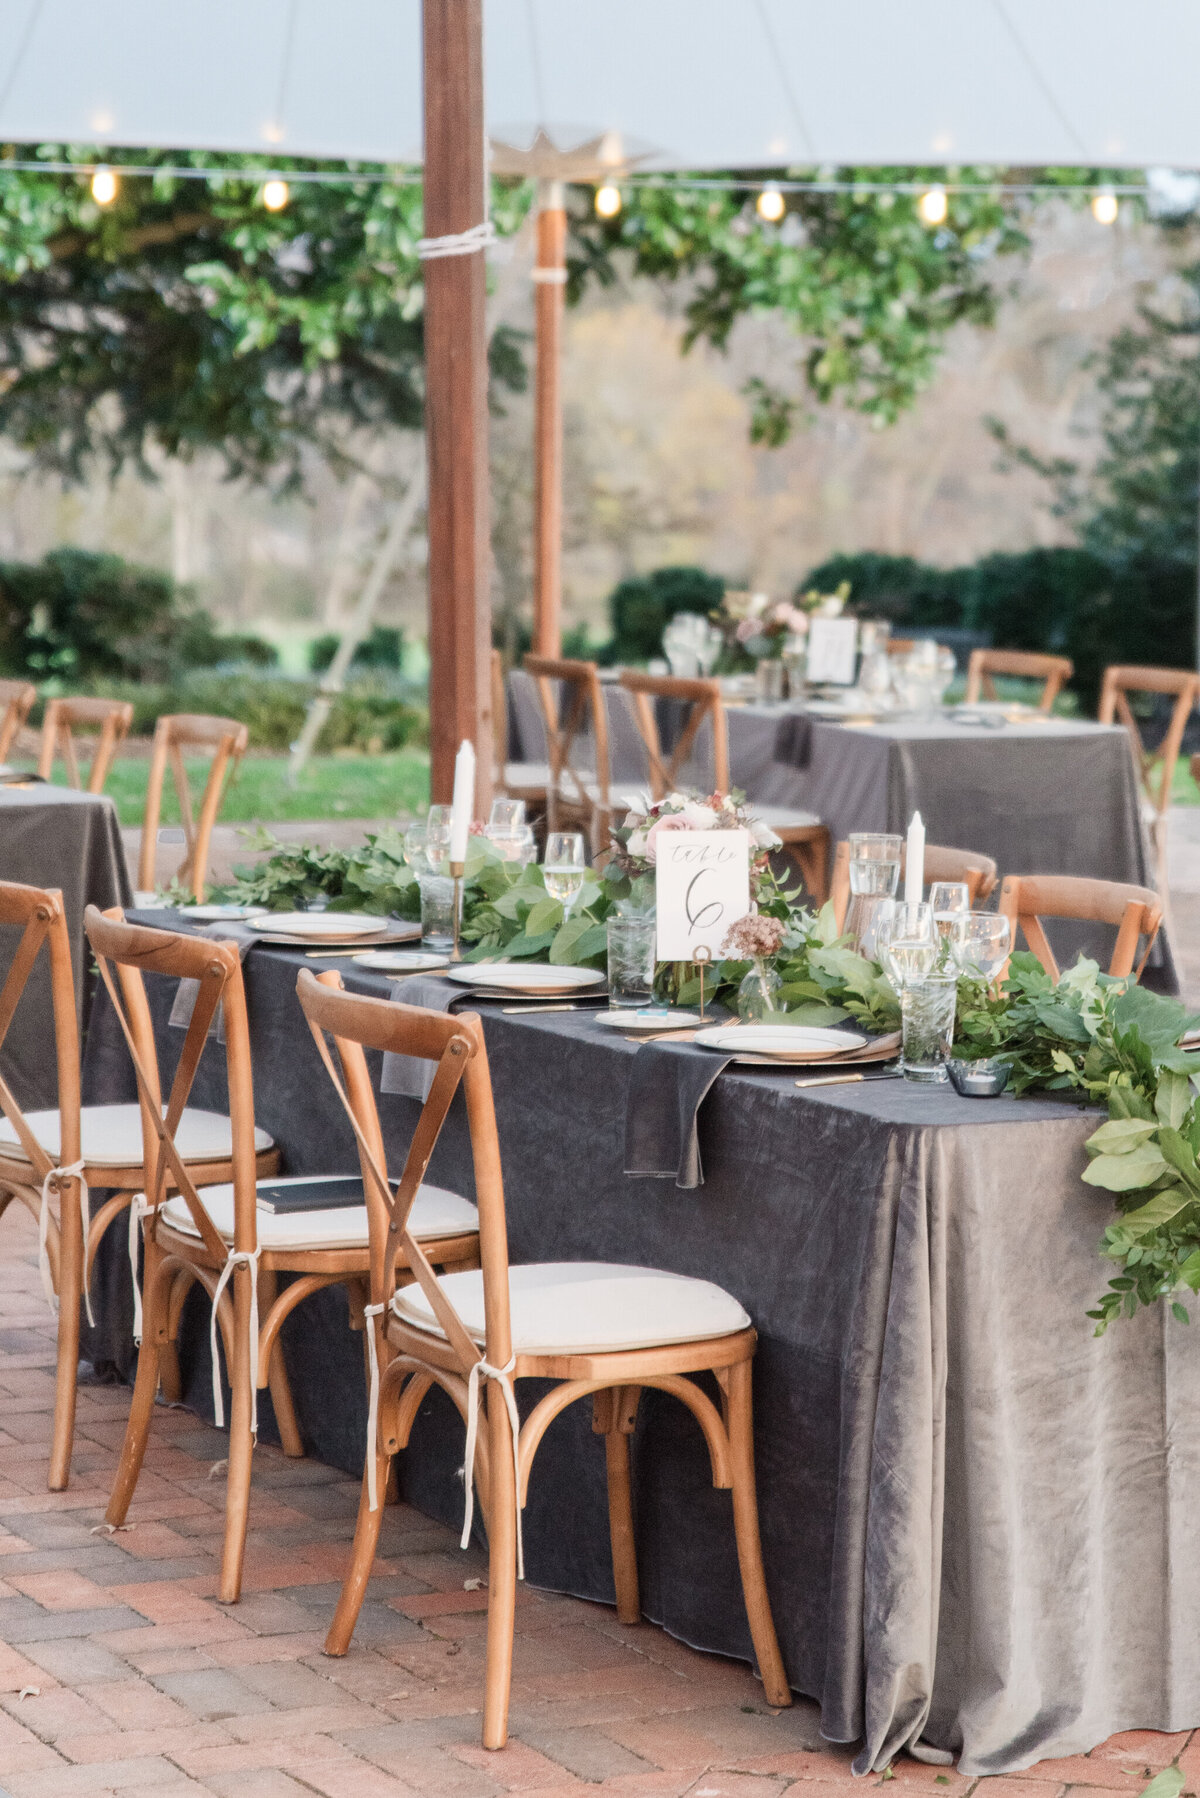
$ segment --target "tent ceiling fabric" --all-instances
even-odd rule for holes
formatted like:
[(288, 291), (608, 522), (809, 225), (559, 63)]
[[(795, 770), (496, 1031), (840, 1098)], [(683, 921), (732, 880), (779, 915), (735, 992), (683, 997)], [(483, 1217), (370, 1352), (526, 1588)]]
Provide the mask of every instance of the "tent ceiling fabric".
[[(488, 130), (511, 145), (528, 144), (541, 124), (564, 150), (611, 132), (651, 150), (641, 168), (703, 169), (844, 163), (921, 164), (950, 162), (1200, 167), (1200, 111), (1194, 97), (1200, 58), (1200, 8), (1191, 0), (1143, 0), (1134, 11), (1110, 0), (846, 0), (833, 8), (808, 0), (604, 0), (486, 0)], [(0, 8), (0, 140), (264, 152), (277, 158), (318, 157), (417, 163), (421, 144), (419, 0), (6, 0)]]

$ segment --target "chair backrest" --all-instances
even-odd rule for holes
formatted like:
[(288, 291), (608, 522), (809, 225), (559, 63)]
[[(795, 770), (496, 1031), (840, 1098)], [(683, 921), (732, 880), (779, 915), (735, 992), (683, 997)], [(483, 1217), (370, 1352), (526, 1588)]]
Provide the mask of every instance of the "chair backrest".
[[(678, 788), (704, 726), (708, 726), (712, 762), (710, 791), (728, 792), (730, 785), (727, 722), (719, 681), (713, 679), (658, 676), (625, 669), (620, 676), (621, 688), (628, 694), (646, 754), (648, 780), (653, 798), (657, 801)], [(690, 708), (682, 730), (669, 759), (664, 758), (655, 707), (655, 699), (673, 700)]]
[(1040, 921), (1042, 917), (1103, 922), (1117, 927), (1118, 933), (1108, 972), (1116, 977), (1132, 974), (1140, 938), (1145, 937), (1145, 948), (1135, 976), (1139, 979), (1162, 922), (1163, 912), (1160, 900), (1152, 890), (1140, 886), (1079, 877), (1009, 875), (1003, 880), (998, 912), (1010, 919), (1012, 946), (1016, 948), (1018, 925), (1029, 947), (1052, 978), (1058, 979), (1058, 966)]
[[(80, 1050), (70, 943), (61, 892), (0, 881), (0, 924), (22, 930), (0, 993), (0, 1049), (43, 947), (47, 954), (50, 974), (51, 1016), (55, 1036), (60, 1122), (59, 1164), (67, 1167), (80, 1157)], [(43, 1180), (55, 1162), (36, 1141), (8, 1084), (0, 1077), (0, 1110), (12, 1125), (38, 1178)]]
[[(972, 908), (982, 906), (994, 891), (998, 876), (997, 865), (994, 859), (978, 852), (926, 844), (924, 860), (925, 883), (936, 881), (961, 882), (967, 886)], [(843, 930), (850, 903), (850, 844), (844, 839), (836, 847), (830, 895), (838, 930)], [(901, 845), (901, 878), (906, 867), (906, 844)]]
[[(239, 763), (248, 744), (248, 728), (238, 721), (210, 715), (163, 715), (157, 720), (151, 758), (142, 831), (138, 886), (144, 891), (154, 890), (157, 839), (166, 767), (170, 764), (185, 836), (185, 853), (174, 878), (189, 886), (198, 902), (205, 898), (211, 837), (221, 804), (227, 772)], [(213, 756), (196, 818), (183, 755), (185, 749), (210, 750)]]
[[(548, 756), (553, 787), (565, 800), (589, 813), (592, 807), (591, 792), (595, 792), (599, 810), (608, 811), (611, 785), (607, 714), (596, 663), (586, 661), (526, 655), (523, 665), (536, 684), (545, 723)], [(587, 765), (589, 751), (593, 765)]]
[(5, 761), (18, 731), (25, 721), (36, 699), (36, 688), (25, 680), (0, 680), (0, 762)]
[[(305, 968), (298, 974), (297, 993), (324, 1065), (350, 1117), (358, 1141), (369, 1216), (372, 1303), (388, 1304), (394, 1290), (397, 1259), (403, 1255), (466, 1369), (480, 1359), (480, 1351), (467, 1332), (418, 1241), (408, 1233), (407, 1220), (456, 1090), (463, 1087), (473, 1159), (486, 1325), (486, 1357), (493, 1366), (505, 1366), (511, 1355), (507, 1235), (499, 1142), (481, 1018), (472, 1012), (451, 1015), (344, 992), (339, 975), (323, 980)], [(372, 1088), (366, 1076), (365, 1048), (438, 1062), (437, 1070), (414, 1131), (396, 1193), (389, 1184)], [(334, 1040), (343, 1071), (344, 1085), (328, 1051), (326, 1037)]]
[[(144, 1192), (152, 1207), (165, 1197), (169, 1180), (179, 1191), (209, 1252), (223, 1263), (227, 1250), (175, 1146), (175, 1135), (194, 1082), (206, 1039), (218, 1007), (222, 1007), (231, 1128), (235, 1250), (253, 1251), (257, 1245), (255, 1124), (248, 1023), (238, 945), (129, 923), (116, 910), (105, 913), (90, 905), (85, 912), (85, 931), (133, 1061), (142, 1119)], [(163, 1117), (162, 1092), (152, 1020), (143, 982), (145, 972), (197, 982), (196, 997)]]
[(914, 649), (917, 639), (889, 636), (884, 646), (888, 654), (893, 656), (906, 655)]
[(977, 648), (970, 653), (965, 698), (967, 704), (978, 702), (983, 697), (995, 701), (997, 697), (993, 676), (999, 675), (1043, 681), (1043, 690), (1038, 704), (1041, 711), (1049, 713), (1061, 688), (1074, 672), (1073, 664), (1069, 658), (1040, 653), (984, 648)]
[(134, 707), (128, 702), (92, 697), (66, 697), (48, 700), (44, 714), (38, 774), (49, 779), (57, 753), (61, 753), (66, 768), (68, 783), (78, 791), (83, 785), (73, 732), (77, 728), (99, 732), (86, 784), (89, 793), (102, 793), (116, 749), (131, 728)]
[[(1098, 713), (1100, 723), (1121, 722), (1129, 733), (1145, 791), (1160, 817), (1164, 814), (1170, 802), (1174, 773), (1188, 719), (1200, 695), (1200, 677), (1194, 671), (1131, 665), (1113, 665), (1104, 670)], [(1127, 696), (1131, 693), (1175, 694), (1176, 701), (1166, 734), (1157, 751), (1148, 754)]]

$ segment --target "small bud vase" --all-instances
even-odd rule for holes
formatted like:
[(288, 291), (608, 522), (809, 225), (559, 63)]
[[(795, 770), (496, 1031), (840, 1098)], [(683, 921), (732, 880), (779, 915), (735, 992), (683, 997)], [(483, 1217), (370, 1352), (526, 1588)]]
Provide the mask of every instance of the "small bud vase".
[(739, 986), (737, 997), (738, 1017), (745, 1022), (759, 1022), (780, 1011), (779, 995), (782, 984), (781, 977), (765, 960), (754, 960)]

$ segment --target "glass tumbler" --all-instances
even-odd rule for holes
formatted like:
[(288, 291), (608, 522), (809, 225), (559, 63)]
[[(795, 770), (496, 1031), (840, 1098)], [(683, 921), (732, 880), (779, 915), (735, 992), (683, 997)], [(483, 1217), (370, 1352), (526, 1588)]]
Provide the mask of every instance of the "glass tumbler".
[(855, 948), (870, 960), (878, 959), (877, 934), (881, 904), (895, 896), (898, 887), (903, 841), (900, 836), (880, 833), (852, 833), (849, 837), (849, 874), (852, 899), (846, 921), (846, 930), (853, 936)]
[(902, 1037), (901, 1070), (905, 1079), (920, 1083), (939, 1083), (947, 1080), (946, 1063), (953, 1038), (956, 1005), (957, 979), (953, 973), (933, 973), (905, 985), (901, 993)]
[(452, 953), (454, 942), (455, 881), (449, 874), (422, 873), (418, 878), (421, 906), (422, 943), (424, 948), (440, 953)]
[(640, 1008), (652, 1002), (655, 964), (656, 919), (653, 915), (642, 917), (610, 917), (607, 923), (607, 962), (610, 1008)]

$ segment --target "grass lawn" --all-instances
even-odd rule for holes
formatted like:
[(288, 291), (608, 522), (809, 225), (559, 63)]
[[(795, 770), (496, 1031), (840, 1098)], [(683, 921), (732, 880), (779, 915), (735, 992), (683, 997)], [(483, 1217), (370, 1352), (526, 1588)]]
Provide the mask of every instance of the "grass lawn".
[[(287, 781), (287, 756), (248, 755), (226, 790), (219, 821), (226, 824), (264, 823), (345, 818), (384, 820), (415, 816), (427, 807), (429, 779), (428, 756), (425, 750), (410, 749), (374, 755), (329, 755), (310, 758), (294, 788)], [(136, 826), (142, 823), (149, 762), (118, 758), (111, 768), (105, 791), (114, 799), (122, 826)], [(163, 823), (179, 823), (179, 814), (169, 773), (164, 788)], [(208, 763), (186, 762), (195, 802), (203, 789)]]

